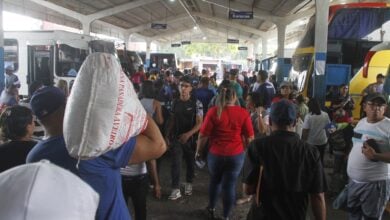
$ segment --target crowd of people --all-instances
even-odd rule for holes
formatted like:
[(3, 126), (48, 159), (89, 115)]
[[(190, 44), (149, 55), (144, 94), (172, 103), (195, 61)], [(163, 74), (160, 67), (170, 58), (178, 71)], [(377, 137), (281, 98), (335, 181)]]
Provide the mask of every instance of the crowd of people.
[[(348, 85), (342, 84), (333, 95), (330, 107), (325, 110), (314, 96), (309, 99), (297, 94), (292, 82), (282, 82), (278, 85), (271, 78), (267, 71), (262, 70), (248, 77), (247, 72), (235, 69), (227, 70), (221, 83), (217, 86), (215, 76), (204, 70), (200, 72), (194, 67), (190, 73), (183, 73), (179, 71), (165, 70), (160, 73), (146, 73), (141, 66), (130, 78), (142, 104), (148, 114), (148, 126), (140, 135), (131, 138), (120, 147), (91, 160), (78, 160), (70, 156), (67, 151), (63, 133), (63, 121), (68, 95), (73, 91), (64, 83), (59, 83), (55, 86), (44, 86), (38, 83), (32, 83), (28, 105), (22, 105), (17, 98), (18, 79), (12, 75), (12, 68), (8, 68), (5, 89), (0, 100), (4, 100), (0, 120), (1, 134), (5, 142), (0, 146), (0, 176), (0, 185), (2, 176), (14, 175), (15, 166), (32, 163), (39, 167), (39, 161), (46, 160), (73, 173), (99, 195), (99, 201), (95, 206), (97, 219), (131, 219), (126, 200), (132, 199), (135, 220), (147, 220), (147, 194), (151, 184), (155, 198), (162, 198), (161, 187), (170, 187), (169, 200), (177, 200), (185, 196), (191, 196), (196, 185), (195, 168), (206, 164), (209, 172), (208, 203), (204, 210), (209, 219), (217, 219), (216, 210), (218, 198), (222, 197), (222, 219), (229, 219), (235, 206), (252, 201), (247, 219), (305, 219), (309, 201), (315, 219), (324, 220), (326, 216), (325, 192), (335, 195), (346, 190), (345, 202), (350, 219), (380, 219), (390, 196), (390, 152), (390, 120), (385, 115), (388, 100), (383, 93), (383, 75), (378, 75), (379, 81), (363, 91), (362, 118), (357, 124), (353, 125), (352, 110), (357, 107), (348, 93)], [(170, 186), (161, 186), (159, 168), (162, 158), (170, 161)], [(324, 156), (328, 150), (334, 156), (333, 175), (327, 179), (324, 169)], [(33, 139), (36, 121), (45, 129), (45, 136), (37, 142)], [(185, 164), (185, 181), (181, 181), (182, 162), (184, 158)], [(242, 184), (241, 198), (236, 197), (237, 184)], [(167, 148), (166, 156), (161, 157)]]

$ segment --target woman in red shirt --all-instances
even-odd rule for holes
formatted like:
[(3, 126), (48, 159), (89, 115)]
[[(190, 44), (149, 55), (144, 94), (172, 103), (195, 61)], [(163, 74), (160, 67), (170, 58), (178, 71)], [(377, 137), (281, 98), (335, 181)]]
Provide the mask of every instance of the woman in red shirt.
[(217, 99), (217, 105), (209, 109), (206, 115), (199, 134), (197, 145), (196, 159), (199, 159), (206, 144), (209, 140), (209, 152), (207, 158), (210, 175), (209, 192), (209, 203), (207, 209), (211, 218), (214, 218), (215, 207), (219, 193), (223, 190), (223, 215), (224, 219), (228, 219), (230, 213), (235, 203), (236, 198), (236, 185), (238, 177), (243, 165), (245, 155), (244, 150), (245, 144), (250, 142), (254, 138), (254, 133), (249, 113), (245, 109), (235, 105), (237, 97), (234, 87), (223, 88)]

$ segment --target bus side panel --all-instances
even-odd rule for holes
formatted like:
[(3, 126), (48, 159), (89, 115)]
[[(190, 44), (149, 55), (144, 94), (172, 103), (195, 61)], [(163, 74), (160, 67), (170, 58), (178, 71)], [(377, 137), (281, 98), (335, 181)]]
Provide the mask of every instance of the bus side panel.
[(368, 74), (367, 78), (363, 78), (362, 67), (358, 72), (350, 81), (350, 87), (349, 91), (355, 103), (355, 108), (353, 112), (354, 120), (360, 120), (360, 104), (362, 97), (361, 95), (364, 89), (370, 84), (376, 82), (376, 77), (378, 73), (386, 74), (388, 68), (390, 63), (390, 50), (382, 50), (384, 51), (379, 51), (374, 54), (369, 63)]

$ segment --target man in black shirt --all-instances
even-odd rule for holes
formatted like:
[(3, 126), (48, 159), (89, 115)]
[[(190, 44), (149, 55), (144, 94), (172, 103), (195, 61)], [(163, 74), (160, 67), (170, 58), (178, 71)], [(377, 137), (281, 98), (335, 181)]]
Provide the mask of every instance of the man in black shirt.
[(31, 149), (35, 146), (36, 142), (32, 140), (32, 135), (35, 127), (31, 110), (26, 107), (20, 106), (14, 106), (6, 108), (0, 117), (0, 128), (3, 138), (10, 141), (0, 145), (0, 173), (6, 170), (22, 164), (25, 164), (27, 155)]
[[(248, 193), (255, 193), (261, 165), (263, 168), (259, 196), (261, 207), (266, 219), (274, 220), (283, 219), (305, 220), (309, 194), (311, 201), (312, 209), (316, 220), (325, 220), (326, 216), (326, 211), (324, 193), (327, 188), (324, 171), (320, 159), (320, 154), (316, 148), (307, 144), (300, 140), (299, 136), (294, 131), (296, 116), (296, 111), (294, 105), (285, 99), (271, 105), (270, 121), (272, 132), (270, 136), (256, 139), (252, 142), (248, 150), (248, 157), (250, 166), (248, 174), (245, 179), (246, 187)], [(260, 209), (255, 203), (251, 208), (251, 213), (256, 213), (256, 209)]]
[(171, 114), (166, 132), (166, 139), (167, 143), (170, 147), (172, 158), (171, 172), (172, 180), (172, 191), (168, 199), (175, 200), (181, 197), (180, 187), (179, 186), (180, 178), (181, 160), (183, 155), (187, 166), (186, 178), (186, 182), (184, 185), (184, 195), (192, 195), (192, 181), (194, 176), (195, 156), (194, 148), (196, 139), (195, 134), (199, 131), (203, 118), (203, 110), (202, 103), (191, 95), (192, 89), (192, 82), (190, 76), (185, 76), (180, 79), (180, 83), (179, 87), (180, 97), (174, 100), (171, 109)]

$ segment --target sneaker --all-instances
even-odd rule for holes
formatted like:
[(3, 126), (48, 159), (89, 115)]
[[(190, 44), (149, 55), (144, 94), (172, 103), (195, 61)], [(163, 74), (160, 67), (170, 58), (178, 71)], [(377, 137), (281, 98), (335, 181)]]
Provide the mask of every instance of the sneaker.
[(252, 195), (249, 195), (249, 196), (241, 198), (236, 201), (236, 205), (240, 205), (250, 202), (252, 198)]
[(169, 197), (167, 198), (170, 200), (176, 200), (182, 196), (180, 190), (178, 189), (173, 189)]
[(184, 194), (187, 195), (192, 195), (192, 184), (190, 183), (185, 183), (184, 188)]
[(207, 207), (206, 209), (207, 215), (207, 219), (210, 220), (214, 220), (216, 219), (215, 212), (215, 208), (211, 208)]

